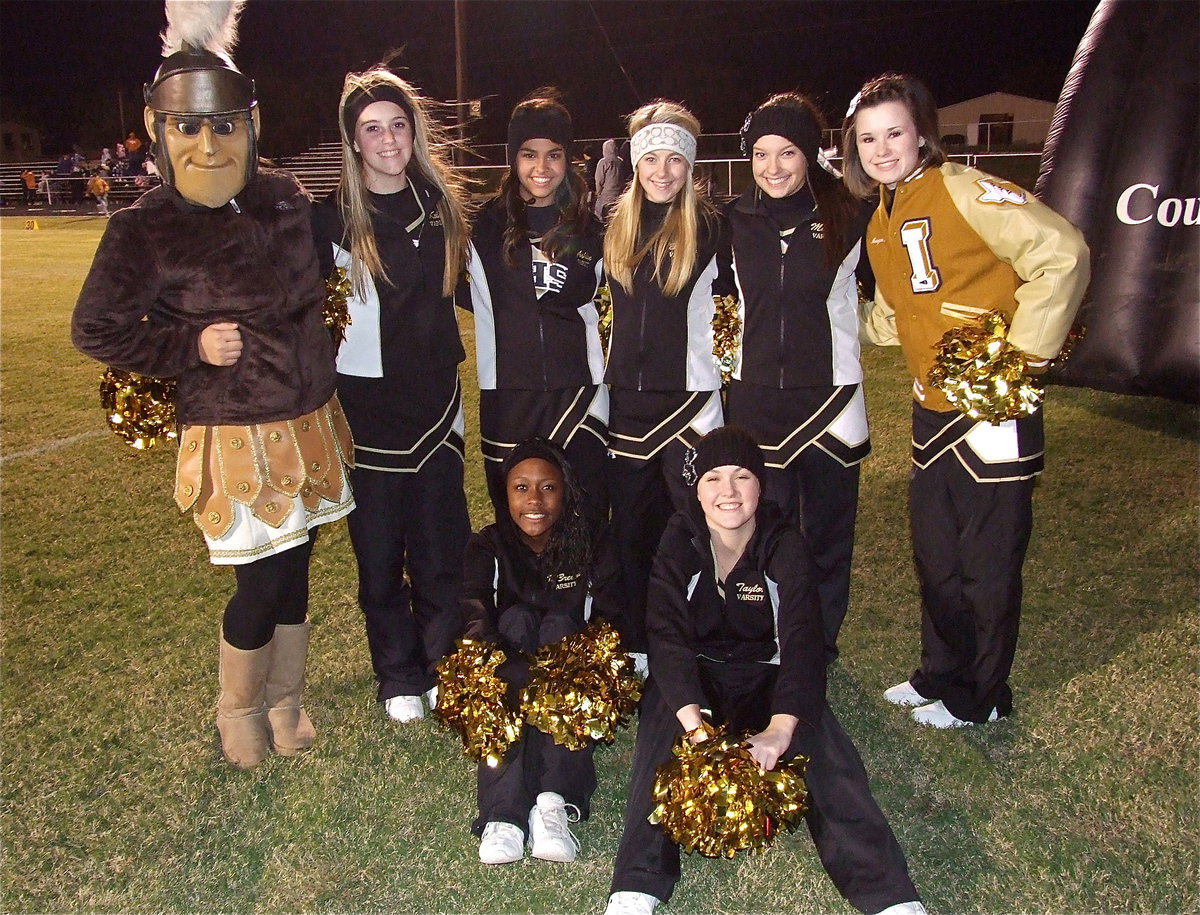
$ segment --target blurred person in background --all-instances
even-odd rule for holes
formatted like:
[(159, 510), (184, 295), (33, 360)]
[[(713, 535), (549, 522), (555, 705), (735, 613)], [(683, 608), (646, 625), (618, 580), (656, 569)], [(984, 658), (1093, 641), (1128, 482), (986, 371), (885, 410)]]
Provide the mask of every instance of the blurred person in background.
[(87, 181), (87, 195), (93, 197), (96, 201), (98, 215), (109, 216), (108, 203), (109, 184), (98, 171)]

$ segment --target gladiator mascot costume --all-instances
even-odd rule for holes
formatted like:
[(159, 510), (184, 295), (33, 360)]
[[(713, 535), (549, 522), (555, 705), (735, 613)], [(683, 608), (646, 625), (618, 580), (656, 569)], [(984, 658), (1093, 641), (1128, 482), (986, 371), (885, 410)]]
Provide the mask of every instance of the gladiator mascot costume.
[(173, 381), (179, 452), (174, 498), (181, 511), (190, 511), (204, 535), (213, 564), (234, 566), (237, 588), (224, 612), (219, 643), (220, 696), (216, 721), (224, 757), (239, 769), (254, 766), (271, 753), (292, 756), (313, 746), (315, 730), (301, 703), (308, 646), (308, 567), (316, 526), (345, 516), (354, 506), (345, 468), (354, 455), (350, 432), (335, 396), (335, 345), (323, 317), (326, 294), (311, 234), (311, 200), (290, 173), (259, 166), (256, 150), (260, 121), (253, 81), (238, 70), (229, 56), (242, 3), (168, 0), (162, 64), (145, 91), (145, 121), (164, 183), (111, 217), (73, 313), (72, 338), (79, 350), (119, 371)]

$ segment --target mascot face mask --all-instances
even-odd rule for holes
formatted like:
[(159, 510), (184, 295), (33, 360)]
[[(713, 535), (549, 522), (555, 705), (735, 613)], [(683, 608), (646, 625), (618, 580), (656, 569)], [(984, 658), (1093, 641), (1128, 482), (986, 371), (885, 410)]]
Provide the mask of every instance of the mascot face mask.
[(259, 120), (258, 112), (238, 112), (229, 115), (191, 116), (168, 115), (156, 125), (155, 111), (146, 109), (147, 129), (156, 130), (170, 164), (171, 183), (188, 202), (211, 208), (223, 207), (242, 190), (253, 173), (253, 153)]
[(254, 81), (237, 69), (227, 51), (236, 39), (236, 21), (242, 2), (167, 2), (168, 29), (164, 36), (164, 60), (151, 83), (145, 87), (145, 126), (161, 152), (157, 161), (164, 183), (173, 186), (188, 202), (215, 209), (229, 203), (256, 174), (259, 119)]

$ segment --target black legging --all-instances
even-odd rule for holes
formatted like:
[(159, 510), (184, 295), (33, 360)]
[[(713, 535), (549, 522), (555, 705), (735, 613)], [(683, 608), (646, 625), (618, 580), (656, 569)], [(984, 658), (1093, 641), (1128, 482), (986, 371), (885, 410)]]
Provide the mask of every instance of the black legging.
[(243, 650), (253, 650), (263, 647), (272, 639), (275, 625), (294, 625), (303, 623), (307, 615), (309, 589), (308, 565), (316, 535), (315, 529), (307, 539), (297, 546), (259, 559), (251, 563), (234, 566), (237, 587), (224, 612), (222, 628), (225, 640), (234, 647)]

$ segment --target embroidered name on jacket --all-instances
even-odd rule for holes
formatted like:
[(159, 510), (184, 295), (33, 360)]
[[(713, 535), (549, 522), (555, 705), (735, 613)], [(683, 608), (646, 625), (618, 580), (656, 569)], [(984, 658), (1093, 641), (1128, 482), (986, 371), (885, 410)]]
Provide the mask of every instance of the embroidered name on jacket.
[(766, 598), (766, 591), (763, 585), (759, 584), (751, 584), (740, 581), (737, 585), (737, 592), (736, 596), (739, 601), (748, 602), (763, 602)]
[(581, 578), (580, 574), (559, 573), (552, 581), (553, 589), (559, 591), (575, 589), (579, 585)]

